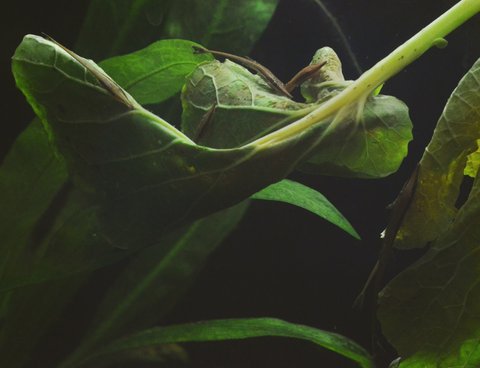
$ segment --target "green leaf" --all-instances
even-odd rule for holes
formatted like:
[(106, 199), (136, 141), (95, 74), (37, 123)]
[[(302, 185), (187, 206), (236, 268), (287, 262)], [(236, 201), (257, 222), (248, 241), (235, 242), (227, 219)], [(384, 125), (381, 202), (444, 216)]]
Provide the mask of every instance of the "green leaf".
[(40, 342), (45, 338), (45, 333), (54, 323), (58, 323), (58, 317), (62, 312), (80, 286), (86, 282), (86, 275), (76, 275), (76, 276), (39, 285), (30, 285), (26, 287), (13, 290), (7, 293), (3, 293), (1, 297), (5, 309), (0, 318), (1, 327), (0, 334), (0, 366), (12, 368), (23, 367), (28, 363), (32, 363), (32, 353)]
[[(440, 236), (455, 217), (457, 210), (455, 206), (466, 167), (467, 157), (477, 150), (477, 141), (480, 137), (480, 122), (478, 108), (480, 104), (479, 82), (480, 76), (480, 61), (477, 61), (461, 81), (450, 97), (437, 125), (431, 141), (427, 147), (420, 163), (418, 180), (414, 196), (404, 219), (403, 224), (398, 233), (395, 245), (399, 248), (410, 248), (421, 247)], [(474, 175), (473, 166), (470, 174)]]
[(31, 264), (23, 260), (24, 254), (36, 248), (35, 228), (52, 203), (57, 193), (63, 185), (67, 177), (64, 161), (59, 157), (55, 156), (48, 143), (46, 133), (37, 119), (21, 134), (16, 143), (5, 159), (0, 172), (0, 193), (2, 197), (2, 211), (0, 211), (0, 236), (2, 240), (0, 244), (0, 280), (5, 277), (6, 269), (15, 266), (12, 271), (20, 273), (24, 269), (28, 269)]
[(213, 250), (218, 247), (230, 232), (237, 226), (248, 206), (248, 201), (199, 220), (170, 234), (161, 244), (146, 249), (136, 256), (132, 260), (109, 290), (100, 305), (89, 332), (70, 360), (82, 355), (100, 342), (130, 333), (158, 322), (174, 305), (191, 283), (194, 277), (203, 266), (206, 260)]
[[(49, 227), (54, 225), (48, 220), (52, 217), (65, 219), (69, 217), (69, 212), (60, 209), (65, 197), (70, 195), (70, 187), (63, 185), (66, 178), (65, 164), (60, 157), (55, 156), (48, 143), (45, 131), (37, 119), (21, 135), (12, 149), (5, 159), (0, 174), (0, 192), (2, 196), (2, 210), (0, 216), (0, 255), (0, 278), (2, 285), (15, 286), (11, 281), (20, 279), (36, 267), (37, 256), (45, 251), (42, 245), (45, 239), (49, 238), (54, 230)], [(77, 276), (43, 285), (36, 285), (0, 293), (1, 312), (0, 317), (0, 367), (21, 367), (30, 359), (29, 355), (61, 312), (77, 289), (85, 281), (86, 275)]]
[(304, 172), (346, 177), (371, 178), (381, 178), (396, 172), (408, 152), (408, 144), (412, 138), (412, 125), (408, 112), (408, 108), (403, 102), (392, 96), (376, 95), (369, 98), (366, 102), (359, 121), (349, 118), (345, 120), (335, 122), (341, 126), (324, 139), (322, 143), (313, 156), (303, 163), (299, 170)]
[(224, 50), (240, 54), (248, 54), (254, 43), (263, 32), (270, 20), (278, 4), (278, 0), (206, 0), (202, 1), (182, 0), (177, 0), (171, 3), (168, 14), (163, 26), (166, 38), (179, 38), (192, 40), (212, 49)]
[[(155, 12), (152, 7), (159, 6), (158, 2), (147, 2), (131, 1), (113, 2), (100, 0), (92, 2), (77, 46), (88, 55), (96, 55), (100, 57), (104, 57), (120, 50), (127, 51), (143, 46), (150, 40), (156, 40), (163, 31), (149, 22), (143, 22), (143, 17), (148, 14), (147, 9), (153, 10), (151, 14), (162, 15), (163, 11)], [(21, 163), (14, 163), (9, 177), (13, 178), (18, 175), (20, 185), (12, 185), (8, 190), (1, 193), (11, 193), (4, 198), (26, 198), (34, 192), (45, 202), (44, 206), (48, 206), (52, 198), (58, 191), (66, 180), (67, 175), (66, 170), (58, 165), (52, 160), (53, 152), (49, 145), (47, 135), (40, 129), (32, 129), (30, 141), (35, 143), (25, 146), (24, 160), (29, 162)], [(55, 175), (45, 175), (50, 193), (43, 191), (42, 187), (37, 187), (32, 191), (31, 185), (33, 176), (22, 176), (13, 171), (26, 168), (30, 165), (38, 168), (44, 166), (43, 162), (48, 162), (53, 166), (47, 170), (60, 170), (61, 180), (55, 181)], [(23, 236), (29, 236), (36, 220), (32, 220), (29, 228), (25, 227), (20, 233), (14, 232), (15, 226), (11, 227), (5, 226), (5, 237), (11, 237), (16, 240), (19, 233)], [(30, 206), (23, 211), (14, 211), (26, 219), (32, 214), (39, 218), (42, 212), (36, 212), (34, 207)], [(242, 35), (246, 37), (251, 46), (259, 34), (246, 33)], [(107, 67), (115, 68), (114, 62), (105, 61)], [(2, 276), (1, 284), (5, 286), (6, 278)], [(27, 149), (38, 148), (33, 152), (27, 153)], [(22, 283), (34, 281), (32, 278), (28, 280), (24, 279)], [(26, 169), (25, 172), (33, 173), (35, 171)], [(18, 258), (18, 264), (25, 263)], [(122, 27), (122, 31), (118, 33), (118, 27)], [(21, 224), (21, 222), (12, 221), (12, 223)], [(21, 247), (17, 247), (18, 255)], [(112, 45), (112, 39), (117, 40)], [(128, 82), (128, 76), (125, 76), (126, 82)], [(111, 30), (114, 37), (110, 37)], [(113, 6), (115, 11), (110, 11)], [(169, 34), (173, 36), (171, 29)], [(43, 278), (35, 281), (40, 282)], [(168, 19), (166, 14), (164, 20)]]
[(90, 58), (100, 60), (117, 55), (133, 52), (144, 47), (158, 40), (164, 33), (163, 22), (168, 13), (171, 0), (158, 1), (150, 0), (94, 0), (90, 2), (87, 15), (85, 19), (75, 48), (82, 54)]
[[(475, 177), (480, 165), (480, 149), (476, 148), (478, 149), (467, 156), (467, 161), (466, 166), (464, 170), (464, 175), (469, 176), (474, 178)], [(477, 146), (478, 148), (479, 147), (480, 139), (478, 139), (477, 142)]]
[[(199, 65), (188, 78), (185, 86), (182, 91), (182, 131), (199, 144), (216, 148), (231, 148), (238, 147), (279, 128), (307, 114), (313, 107), (306, 104), (296, 102), (280, 95), (267, 84), (261, 76), (253, 74), (245, 68), (226, 59), (224, 63), (216, 61)], [(205, 123), (201, 120), (214, 105), (216, 109), (211, 119)]]
[[(461, 81), (451, 96), (435, 130), (434, 135), (421, 161), (416, 191), (406, 217), (397, 245), (405, 248), (424, 245), (429, 240), (431, 246), (423, 257), (395, 278), (381, 293), (379, 315), (383, 332), (405, 360), (399, 367), (435, 367), (439, 368), (464, 367), (472, 368), (480, 366), (480, 322), (477, 312), (480, 308), (480, 291), (478, 287), (480, 262), (478, 243), (480, 236), (480, 184), (478, 166), (467, 167), (468, 156), (475, 157), (480, 131), (477, 107), (480, 103), (480, 61), (477, 61)], [(455, 204), (466, 169), (475, 175), (473, 187), (466, 202), (457, 211)]]
[(209, 54), (194, 55), (192, 51), (192, 45), (198, 45), (190, 41), (180, 40), (162, 40), (154, 43), (145, 48), (127, 55), (113, 57), (104, 61), (99, 65), (110, 75), (115, 76), (115, 81), (141, 104), (155, 104), (163, 101), (177, 94), (185, 83), (185, 77), (193, 71), (198, 64), (213, 59)]
[(228, 49), (233, 52), (242, 53), (248, 53), (269, 22), (279, 0), (246, 0), (242, 1), (224, 0), (211, 0), (199, 2), (192, 0), (161, 1), (147, 0), (93, 0), (91, 4), (76, 48), (79, 53), (97, 60), (120, 54), (130, 53), (162, 38), (173, 38), (190, 39), (211, 48)]
[(478, 243), (480, 235), (480, 182), (478, 172), (473, 188), (467, 201), (459, 211), (454, 221), (440, 236), (434, 243), (429, 251), (418, 261), (394, 279), (381, 293), (379, 315), (384, 333), (402, 357), (408, 359), (399, 366), (403, 368), (424, 367), (447, 368), (456, 367), (475, 368), (480, 366), (480, 320), (478, 314), (480, 307), (480, 296), (479, 279), (480, 257)]
[[(222, 63), (216, 61), (202, 64), (190, 75), (182, 92), (183, 113), (182, 118), (182, 131), (199, 144), (217, 148), (233, 148), (252, 141), (303, 117), (329, 99), (340, 93), (349, 84), (344, 81), (323, 83), (323, 79), (302, 84), (302, 90), (309, 103), (298, 103), (278, 94), (258, 75), (254, 75), (240, 65), (227, 60)], [(407, 153), (408, 142), (412, 139), (411, 131), (412, 127), (406, 104), (391, 96), (377, 95), (346, 108), (329, 120), (330, 127), (319, 141), (316, 148), (299, 168), (307, 172), (340, 176), (370, 178), (383, 177), (396, 171)], [(312, 63), (321, 63), (326, 60), (319, 59), (319, 55), (327, 60), (327, 67), (321, 67), (320, 77), (343, 74), (338, 69), (341, 64), (336, 55), (330, 48), (322, 48), (314, 55)]]
[(305, 209), (321, 217), (342, 229), (354, 237), (360, 239), (358, 234), (348, 221), (334, 206), (325, 196), (313, 189), (300, 183), (285, 179), (277, 183), (271, 185), (254, 194), (251, 198), (256, 199), (278, 201), (288, 203)]
[(93, 269), (112, 262), (141, 248), (159, 244), (166, 233), (178, 226), (230, 206), (245, 199), (262, 188), (285, 177), (303, 157), (315, 148), (329, 125), (321, 123), (294, 138), (286, 138), (271, 144), (251, 144), (236, 148), (219, 150), (197, 145), (168, 123), (141, 107), (127, 92), (122, 89), (94, 63), (64, 50), (56, 44), (36, 36), (26, 36), (17, 50), (13, 60), (13, 68), (17, 83), (54, 138), (55, 143), (75, 175), (77, 187), (93, 198), (50, 238), (38, 268), (28, 270), (28, 275), (18, 275), (19, 282), (26, 283)]
[(308, 341), (340, 354), (356, 362), (363, 368), (373, 367), (373, 363), (368, 353), (361, 347), (351, 340), (343, 336), (311, 327), (286, 322), (278, 319), (268, 318), (253, 318), (251, 319), (235, 319), (217, 320), (154, 328), (140, 332), (116, 341), (106, 346), (79, 363), (70, 367), (78, 367), (83, 366), (99, 359), (106, 360), (121, 352), (144, 347), (161, 345), (167, 343), (237, 340), (250, 338), (274, 336), (292, 338)]
[[(48, 228), (64, 229), (66, 218), (61, 214), (72, 214), (73, 222), (88, 207), (83, 203), (66, 203), (67, 209), (61, 209), (62, 189), (67, 181), (67, 172), (62, 158), (55, 154), (47, 135), (36, 119), (17, 140), (2, 166), (0, 173), (0, 191), (3, 217), (0, 222), (0, 284), (7, 289), (52, 278), (63, 277), (68, 271), (68, 265), (77, 264), (76, 258), (82, 261), (86, 255), (66, 246), (58, 239), (52, 248), (52, 239), (56, 235)], [(164, 10), (168, 8), (168, 2), (123, 0), (115, 1), (92, 1), (77, 45), (86, 55), (104, 58), (119, 52), (132, 51), (159, 39), (164, 32), (162, 27), (156, 21), (165, 14)], [(2, 325), (2, 362), (9, 362), (1, 365), (13, 367), (22, 363), (21, 356), (28, 360), (28, 351), (43, 334), (50, 322), (61, 310), (84, 276), (58, 283), (48, 286), (40, 285), (16, 291), (12, 294), (2, 294), (0, 299), (1, 311), (0, 319), (8, 319), (8, 325)], [(251, 32), (238, 33), (236, 38), (243, 47), (251, 48), (259, 35), (252, 27)], [(37, 305), (36, 311), (20, 316), (23, 307), (33, 303)], [(269, 21), (263, 12), (262, 20), (255, 29), (260, 33)], [(105, 264), (104, 262), (83, 265), (83, 269), (92, 269)], [(42, 253), (47, 243), (52, 251), (47, 257)], [(25, 278), (34, 266), (40, 269)], [(75, 229), (74, 224), (70, 223), (69, 231), (73, 234)], [(126, 252), (108, 260), (123, 258)], [(42, 266), (41, 257), (49, 261)], [(63, 270), (59, 275), (54, 272), (59, 268)], [(169, 35), (179, 37), (170, 31)], [(253, 19), (256, 14), (252, 14), (249, 19)], [(38, 303), (39, 294), (42, 304)], [(96, 257), (94, 252), (89, 257)]]

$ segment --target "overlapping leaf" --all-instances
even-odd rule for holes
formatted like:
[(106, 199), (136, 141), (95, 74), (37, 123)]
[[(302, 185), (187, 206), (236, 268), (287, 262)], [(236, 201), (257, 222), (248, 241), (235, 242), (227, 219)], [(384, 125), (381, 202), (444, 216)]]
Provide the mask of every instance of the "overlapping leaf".
[(135, 97), (139, 104), (153, 104), (161, 102), (177, 94), (185, 83), (185, 77), (193, 71), (198, 64), (210, 60), (211, 56), (207, 54), (201, 55), (193, 55), (192, 46), (196, 44), (188, 40), (159, 40), (145, 48), (127, 55), (110, 58), (101, 63), (102, 68), (110, 75), (114, 75), (117, 83)]
[(257, 199), (279, 201), (295, 205), (303, 208), (321, 217), (342, 229), (354, 237), (360, 239), (359, 235), (345, 217), (320, 193), (315, 190), (300, 183), (285, 179), (265, 188), (251, 197)]
[(480, 366), (480, 290), (479, 286), (480, 254), (480, 183), (478, 170), (474, 173), (474, 164), (469, 168), (476, 177), (471, 194), (458, 211), (454, 206), (469, 154), (477, 149), (476, 142), (480, 135), (478, 108), (480, 104), (479, 82), (480, 64), (478, 60), (460, 83), (450, 98), (421, 163), (417, 189), (404, 226), (400, 246), (420, 246), (433, 239), (431, 247), (421, 259), (394, 279), (381, 293), (379, 315), (384, 333), (403, 357), (407, 358), (399, 367), (433, 367), (440, 368), (463, 367), (472, 368)]
[[(38, 37), (28, 35), (19, 47), (14, 58), (14, 71), (18, 84), (51, 132), (59, 149), (82, 185), (96, 194), (95, 205), (76, 214), (70, 221), (77, 236), (81, 228), (85, 235), (72, 238), (64, 228), (56, 233), (50, 244), (67, 244), (79, 255), (76, 266), (64, 264), (57, 266), (72, 270), (93, 266), (83, 258), (95, 248), (94, 263), (102, 262), (102, 254), (115, 257), (124, 249), (131, 250), (158, 243), (165, 231), (188, 220), (214, 212), (238, 202), (265, 186), (282, 178), (292, 170), (297, 162), (314, 146), (327, 125), (321, 124), (296, 138), (283, 141), (275, 145), (262, 148), (251, 145), (229, 150), (217, 150), (196, 145), (185, 136), (160, 118), (147, 111), (91, 62), (83, 60), (81, 64), (57, 45)], [(101, 82), (84, 68), (83, 63), (88, 63), (90, 69), (100, 76)], [(54, 250), (48, 246), (50, 255)]]
[[(28, 144), (24, 144), (21, 137), (11, 151), (22, 150), (22, 156), (11, 158), (11, 164), (5, 164), (3, 168), (9, 181), (8, 190), (2, 190), (2, 203), (6, 206), (11, 204), (12, 210), (2, 212), (10, 217), (1, 230), (2, 239), (12, 238), (15, 242), (16, 246), (6, 241), (2, 243), (8, 251), (2, 254), (2, 259), (12, 259), (10, 254), (13, 250), (20, 255), (22, 249), (20, 237), (29, 237), (36, 223), (64, 183), (67, 177), (66, 169), (61, 168), (62, 162), (54, 159), (53, 151), (46, 135), (38, 125), (30, 125), (25, 133)], [(168, 3), (162, 2), (127, 0), (116, 2), (99, 0), (93, 1), (89, 9), (85, 23), (76, 46), (87, 55), (102, 58), (109, 56), (121, 51), (135, 50), (166, 35), (163, 27), (144, 21), (146, 17), (163, 17), (162, 21), (168, 21), (168, 14), (158, 6), (167, 8)], [(243, 32), (239, 37), (246, 37), (251, 47), (269, 20), (265, 13), (261, 13), (262, 19), (257, 19), (260, 25), (263, 22), (263, 27), (258, 27), (247, 32)], [(15, 198), (26, 199), (35, 194), (38, 198), (38, 202), (43, 201), (42, 207), (37, 210), (32, 205), (20, 211)], [(36, 185), (35, 171), (44, 166), (45, 174), (44, 179), (45, 187)], [(20, 225), (30, 217), (34, 217), (29, 226), (24, 228), (19, 232), (14, 231), (18, 226), (8, 226), (12, 218), (12, 224)], [(113, 72), (118, 71), (121, 60), (117, 59), (107, 63), (107, 68), (111, 68)], [(0, 275), (3, 287), (14, 287), (14, 283), (7, 285), (9, 276), (1, 271)], [(216, 39), (214, 34), (210, 34), (211, 30), (207, 26), (204, 30), (197, 29), (198, 35), (209, 34), (213, 43)], [(176, 35), (171, 28), (168, 34), (172, 37), (177, 37), (184, 32), (182, 26), (178, 26)], [(19, 221), (13, 220), (12, 213), (17, 213), (23, 218)], [(245, 16), (254, 19), (256, 14), (241, 13)], [(201, 10), (207, 16), (211, 16), (210, 9)], [(121, 83), (131, 83), (127, 76)], [(141, 66), (137, 65), (136, 72), (142, 72)], [(275, 8), (270, 8), (270, 18)], [(232, 51), (239, 52), (233, 44)], [(16, 177), (18, 184), (11, 183)], [(60, 173), (49, 175), (48, 171)], [(182, 6), (187, 6), (187, 2), (183, 1)], [(154, 98), (158, 99), (162, 96), (158, 95)], [(155, 46), (153, 51), (159, 50)], [(155, 55), (148, 53), (151, 57)]]
[(192, 40), (212, 49), (224, 50), (241, 54), (248, 54), (254, 43), (263, 32), (268, 24), (278, 4), (278, 0), (245, 0), (241, 1), (229, 0), (207, 0), (201, 1), (178, 0), (171, 2), (167, 17), (163, 25), (166, 38), (179, 38)]
[[(238, 147), (279, 128), (305, 115), (312, 110), (312, 106), (296, 102), (280, 95), (269, 86), (261, 76), (253, 74), (243, 67), (226, 59), (224, 63), (216, 61), (199, 65), (189, 77), (182, 92), (182, 131), (198, 143), (209, 147), (220, 148), (231, 148)], [(214, 105), (215, 110), (213, 116), (206, 122), (201, 121)]]
[[(43, 280), (61, 277), (80, 268), (90, 270), (104, 265), (106, 260), (80, 265), (86, 254), (62, 242), (66, 239), (57, 238), (56, 246), (52, 246), (51, 238), (56, 238), (57, 231), (71, 231), (71, 236), (84, 236), (90, 229), (75, 226), (76, 217), (90, 206), (84, 199), (78, 199), (76, 194), (65, 199), (63, 188), (68, 177), (61, 156), (54, 155), (52, 147), (39, 121), (35, 120), (17, 140), (2, 167), (0, 178), (2, 210), (3, 217), (0, 226), (2, 241), (0, 248), (0, 279), (2, 288), (9, 288), (30, 283), (37, 283)], [(93, 1), (89, 8), (86, 21), (80, 35), (77, 47), (88, 56), (102, 59), (120, 52), (133, 51), (165, 36), (165, 30), (158, 22), (168, 20), (168, 2), (127, 0), (114, 1)], [(3, 327), (1, 365), (12, 366), (23, 362), (17, 358), (20, 354), (26, 358), (28, 353), (51, 320), (62, 308), (79, 283), (70, 279), (47, 286), (36, 286), (31, 288), (17, 289), (13, 293), (2, 294), (0, 319), (9, 319), (8, 326), (1, 321)], [(259, 26), (237, 35), (243, 46), (251, 48), (268, 22), (274, 10), (269, 14), (261, 13), (261, 19), (256, 17), (256, 13), (246, 14), (253, 22), (255, 18)], [(21, 316), (21, 305), (35, 304), (37, 295), (41, 295), (42, 303), (35, 313)], [(178, 37), (184, 31), (178, 26), (175, 33), (170, 29), (168, 33), (170, 37)], [(210, 34), (208, 29), (194, 31), (199, 35)], [(204, 8), (201, 13), (205, 16), (211, 15), (210, 9)], [(87, 259), (95, 259), (96, 253), (89, 252)], [(211, 33), (210, 39), (215, 43), (216, 35)], [(243, 50), (236, 49), (234, 44), (231, 51), (238, 52)], [(110, 244), (106, 252), (111, 253), (112, 249)], [(166, 97), (159, 94), (156, 99)], [(113, 258), (126, 256), (117, 254)], [(69, 264), (75, 267), (69, 271)], [(235, 14), (238, 20), (243, 21)], [(79, 281), (85, 276), (80, 276)]]
[[(191, 138), (200, 144), (218, 148), (226, 148), (237, 147), (284, 126), (308, 113), (327, 99), (338, 93), (346, 86), (344, 82), (336, 88), (316, 84), (310, 87), (309, 92), (322, 99), (307, 104), (296, 102), (278, 94), (258, 75), (254, 75), (241, 66), (227, 60), (223, 63), (216, 61), (200, 65), (189, 78), (182, 92), (183, 109), (182, 122), (182, 130)], [(335, 128), (329, 130), (320, 143), (299, 168), (304, 171), (320, 174), (366, 178), (383, 177), (396, 171), (407, 153), (408, 142), (412, 139), (411, 130), (412, 126), (406, 104), (391, 96), (378, 95), (368, 98), (358, 115), (353, 106), (351, 112), (332, 118), (332, 122)], [(329, 62), (338, 66), (335, 59), (327, 55)]]
[(373, 367), (373, 363), (367, 351), (348, 338), (337, 334), (302, 325), (289, 323), (281, 320), (270, 318), (254, 318), (250, 319), (235, 319), (217, 320), (155, 328), (137, 333), (114, 342), (102, 348), (78, 363), (67, 366), (64, 368), (83, 367), (96, 361), (108, 361), (117, 354), (133, 349), (144, 347), (153, 347), (162, 344), (180, 342), (198, 342), (209, 341), (238, 340), (250, 338), (272, 336), (292, 338), (308, 341), (338, 353), (356, 362), (363, 368)]
[(277, 5), (278, 0), (245, 0), (240, 2), (232, 0), (210, 0), (201, 2), (189, 0), (163, 1), (145, 0), (94, 0), (90, 6), (89, 14), (85, 20), (77, 47), (79, 53), (94, 59), (99, 60), (116, 55), (132, 52), (148, 45), (162, 38), (179, 38), (192, 40), (212, 48), (228, 49), (233, 52), (248, 53), (269, 22)]

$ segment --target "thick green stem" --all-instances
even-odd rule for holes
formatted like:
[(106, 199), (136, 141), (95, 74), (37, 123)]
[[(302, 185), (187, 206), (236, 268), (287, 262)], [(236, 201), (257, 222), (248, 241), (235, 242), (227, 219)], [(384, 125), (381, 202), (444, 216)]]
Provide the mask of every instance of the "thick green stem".
[(335, 114), (343, 108), (354, 103), (373, 91), (377, 87), (396, 74), (418, 58), (435, 44), (440, 39), (444, 37), (480, 11), (480, 0), (462, 0), (453, 7), (392, 52), (363, 74), (341, 93), (331, 99), (303, 118), (279, 130), (265, 136), (251, 143), (255, 147), (273, 145), (294, 137), (317, 123), (326, 119)]

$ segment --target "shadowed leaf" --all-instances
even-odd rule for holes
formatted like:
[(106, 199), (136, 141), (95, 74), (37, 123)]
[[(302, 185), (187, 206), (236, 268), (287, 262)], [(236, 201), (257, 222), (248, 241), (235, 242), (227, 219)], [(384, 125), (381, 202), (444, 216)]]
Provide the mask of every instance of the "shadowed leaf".
[(101, 304), (89, 332), (80, 346), (70, 359), (74, 359), (95, 347), (101, 346), (100, 342), (134, 332), (140, 328), (145, 328), (158, 322), (176, 303), (191, 283), (198, 272), (202, 267), (210, 254), (238, 224), (248, 206), (246, 202), (199, 220), (194, 223), (169, 234), (161, 244), (147, 249), (135, 256), (109, 290)]
[(185, 82), (185, 77), (192, 72), (199, 63), (211, 60), (212, 57), (207, 54), (201, 55), (194, 55), (192, 51), (193, 42), (182, 40), (162, 40), (154, 43), (145, 48), (127, 55), (113, 57), (104, 61), (99, 65), (110, 75), (114, 75), (117, 83), (134, 97), (141, 104), (155, 104), (163, 101), (173, 96), (179, 92)]
[(251, 198), (256, 199), (278, 201), (288, 203), (305, 209), (321, 217), (342, 229), (354, 237), (360, 239), (358, 234), (348, 221), (322, 194), (311, 188), (299, 183), (286, 179), (271, 185), (254, 194)]

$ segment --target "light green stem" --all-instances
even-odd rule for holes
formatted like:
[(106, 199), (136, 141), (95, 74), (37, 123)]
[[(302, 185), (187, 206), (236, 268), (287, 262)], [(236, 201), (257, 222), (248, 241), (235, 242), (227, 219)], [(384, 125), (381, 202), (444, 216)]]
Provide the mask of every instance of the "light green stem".
[(323, 104), (317, 109), (304, 117), (285, 127), (269, 134), (251, 143), (254, 147), (271, 146), (294, 137), (317, 123), (322, 121), (338, 112), (344, 107), (354, 103), (373, 91), (377, 87), (396, 74), (418, 58), (434, 45), (439, 39), (444, 37), (480, 11), (480, 0), (462, 0), (449, 10), (392, 52), (363, 74), (353, 83), (343, 91)]

